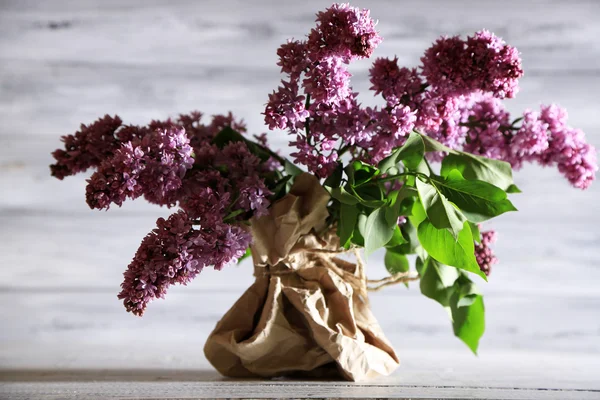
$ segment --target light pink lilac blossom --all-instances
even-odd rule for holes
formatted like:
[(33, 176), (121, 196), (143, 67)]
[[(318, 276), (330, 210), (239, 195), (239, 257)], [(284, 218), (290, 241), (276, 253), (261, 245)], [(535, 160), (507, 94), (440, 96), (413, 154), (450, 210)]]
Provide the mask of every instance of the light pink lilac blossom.
[(490, 247), (496, 240), (496, 235), (495, 231), (491, 230), (481, 232), (481, 238), (480, 242), (475, 242), (475, 254), (477, 262), (482, 272), (484, 272), (486, 276), (489, 276), (491, 272), (492, 266), (497, 263), (497, 259), (493, 253)]

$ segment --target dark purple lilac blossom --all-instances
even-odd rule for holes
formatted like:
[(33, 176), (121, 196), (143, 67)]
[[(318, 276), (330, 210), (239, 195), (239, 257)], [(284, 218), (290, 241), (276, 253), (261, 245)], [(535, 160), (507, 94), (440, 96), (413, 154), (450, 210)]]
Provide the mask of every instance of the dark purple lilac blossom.
[(50, 166), (52, 176), (62, 180), (64, 177), (85, 171), (91, 167), (96, 167), (100, 165), (103, 160), (113, 155), (114, 151), (120, 147), (121, 143), (119, 139), (115, 136), (116, 131), (122, 126), (122, 121), (118, 116), (112, 117), (106, 115), (90, 125), (86, 125), (82, 124), (79, 131), (72, 135), (65, 135), (61, 139), (64, 143), (64, 149), (57, 149), (52, 154), (57, 163)]
[(211, 266), (219, 270), (228, 263), (234, 262), (243, 255), (251, 240), (250, 234), (238, 226), (226, 224), (221, 221), (210, 223), (192, 221), (184, 211), (179, 211), (166, 219), (158, 218), (157, 227), (145, 237), (125, 273), (118, 298), (123, 300), (126, 310), (141, 317), (150, 301), (164, 297), (169, 286), (176, 284), (187, 285), (203, 268)]
[(157, 130), (139, 139), (123, 144), (112, 158), (104, 160), (99, 168), (88, 181), (88, 186), (86, 190), (86, 198), (90, 208), (108, 209), (111, 202), (120, 206), (126, 198), (134, 199), (142, 195), (151, 203), (170, 206), (174, 204), (177, 192), (181, 188), (183, 178), (187, 170), (191, 168), (194, 162), (188, 137), (183, 128), (173, 128), (162, 130)]

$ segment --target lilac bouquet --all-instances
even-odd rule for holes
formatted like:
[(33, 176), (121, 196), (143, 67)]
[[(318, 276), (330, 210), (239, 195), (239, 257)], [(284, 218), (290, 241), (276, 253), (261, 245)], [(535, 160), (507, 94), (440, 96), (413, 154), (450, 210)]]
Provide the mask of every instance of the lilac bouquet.
[(454, 333), (475, 352), (484, 329), (483, 298), (471, 278), (475, 274), (486, 280), (496, 259), (489, 247), (496, 237), (493, 231), (481, 231), (481, 222), (516, 209), (506, 195), (521, 192), (513, 182), (512, 171), (530, 162), (556, 167), (575, 188), (588, 189), (598, 169), (595, 149), (585, 141), (584, 133), (568, 124), (566, 110), (556, 105), (544, 105), (538, 110), (527, 110), (516, 118), (510, 116), (501, 100), (516, 96), (523, 71), (518, 51), (485, 29), (467, 37), (441, 37), (425, 51), (417, 68), (399, 67), (397, 58), (376, 58), (370, 70), (371, 91), (383, 99), (381, 107), (362, 107), (350, 83), (349, 63), (371, 57), (382, 40), (368, 11), (337, 3), (317, 14), (316, 25), (304, 40), (287, 41), (277, 51), (283, 79), (281, 85), (269, 95), (264, 114), (269, 130), (286, 131), (292, 136), (292, 163), (267, 146), (266, 134), (248, 137), (244, 123), (230, 115), (216, 115), (205, 122), (197, 111), (164, 121), (152, 121), (146, 126), (124, 125), (119, 117), (106, 116), (62, 139), (65, 147), (52, 153), (57, 162), (51, 166), (52, 175), (60, 179), (95, 167), (85, 192), (88, 206), (102, 210), (142, 196), (151, 203), (179, 209), (166, 219), (158, 219), (156, 228), (145, 237), (127, 269), (119, 296), (128, 311), (141, 316), (151, 300), (164, 297), (170, 284), (186, 284), (206, 267), (220, 269), (250, 254), (252, 221), (270, 213), (270, 206), (287, 194), (297, 176), (307, 172), (319, 178), (330, 195), (327, 225), (336, 231), (341, 248), (364, 247), (368, 253), (385, 247), (385, 266), (393, 276), (407, 277), (413, 259), (423, 294), (450, 310)]

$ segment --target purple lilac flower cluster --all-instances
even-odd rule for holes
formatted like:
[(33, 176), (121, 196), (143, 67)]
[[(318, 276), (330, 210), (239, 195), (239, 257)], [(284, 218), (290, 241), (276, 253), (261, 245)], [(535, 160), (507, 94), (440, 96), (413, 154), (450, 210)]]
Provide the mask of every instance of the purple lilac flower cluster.
[(475, 242), (475, 256), (481, 270), (483, 272), (488, 276), (490, 275), (492, 266), (498, 262), (489, 245), (492, 244), (496, 241), (496, 232), (492, 230), (481, 232), (481, 239), (479, 242)]
[[(328, 9), (317, 14), (316, 25), (304, 41), (290, 41), (282, 45), (277, 52), (282, 73), (288, 75), (279, 88), (270, 95), (265, 111), (265, 121), (270, 129), (286, 129), (297, 138), (290, 143), (298, 149), (291, 155), (319, 177), (327, 177), (336, 166), (339, 153), (337, 146), (342, 142), (351, 145), (368, 142), (372, 135), (365, 129), (378, 112), (361, 108), (350, 85), (350, 74), (346, 66), (352, 61), (369, 57), (382, 40), (375, 28), (375, 22), (370, 18), (369, 11), (351, 7), (347, 4), (335, 4)], [(405, 129), (415, 117), (404, 115), (404, 110), (392, 110), (386, 123), (397, 131)]]
[[(330, 175), (346, 150), (356, 159), (377, 163), (404, 143), (410, 131), (415, 129), (434, 138), (449, 147), (506, 161), (517, 169), (527, 162), (537, 162), (543, 165), (554, 165), (577, 188), (586, 189), (594, 179), (597, 169), (596, 150), (586, 142), (583, 132), (567, 126), (565, 111), (557, 106), (543, 106), (539, 112), (526, 110), (521, 118), (512, 122), (501, 100), (515, 96), (519, 89), (518, 80), (524, 75), (518, 51), (486, 29), (464, 39), (457, 36), (439, 38), (424, 54), (419, 68), (399, 67), (397, 58), (377, 58), (370, 70), (371, 89), (386, 101), (383, 107), (362, 107), (352, 89), (347, 65), (354, 60), (369, 57), (382, 40), (368, 11), (351, 7), (347, 4), (335, 4), (325, 11), (317, 14), (316, 25), (305, 40), (290, 41), (278, 48), (279, 66), (287, 78), (269, 98), (264, 115), (269, 129), (287, 129), (295, 138), (290, 144), (296, 147), (293, 158), (321, 178)], [(436, 154), (431, 158), (440, 161), (445, 154)]]
[(127, 310), (139, 316), (143, 314), (149, 302), (157, 298), (163, 298), (169, 286), (175, 284), (187, 285), (204, 267), (209, 266), (220, 269), (231, 260), (239, 258), (243, 255), (251, 240), (251, 235), (239, 226), (230, 225), (218, 220), (202, 222), (196, 230), (189, 215), (184, 211), (179, 211), (167, 219), (159, 218), (155, 229), (144, 238), (132, 261), (124, 275), (125, 279), (118, 297), (122, 299)]
[[(182, 209), (166, 219), (158, 219), (156, 228), (143, 241), (127, 270), (119, 298), (123, 300), (127, 310), (141, 316), (148, 303), (155, 298), (162, 298), (171, 284), (186, 284), (205, 267), (210, 266), (220, 270), (227, 263), (234, 262), (244, 254), (251, 241), (251, 235), (239, 224), (251, 217), (266, 215), (272, 193), (265, 182), (282, 166), (276, 158), (262, 160), (252, 153), (244, 141), (230, 142), (218, 147), (212, 142), (216, 135), (228, 126), (241, 133), (246, 131), (245, 125), (230, 114), (214, 116), (208, 125), (201, 123), (202, 114), (195, 112), (180, 116), (175, 120), (153, 121), (146, 126), (125, 126), (119, 117), (105, 117), (88, 126), (83, 125), (77, 134), (62, 137), (66, 147), (53, 152), (56, 162), (51, 168), (52, 175), (60, 179), (93, 167), (97, 168), (88, 181), (86, 196), (90, 208), (108, 209), (112, 203), (121, 206), (124, 201), (142, 196), (149, 202), (170, 207), (177, 205)], [(266, 146), (266, 138), (262, 136), (256, 138), (262, 146)]]

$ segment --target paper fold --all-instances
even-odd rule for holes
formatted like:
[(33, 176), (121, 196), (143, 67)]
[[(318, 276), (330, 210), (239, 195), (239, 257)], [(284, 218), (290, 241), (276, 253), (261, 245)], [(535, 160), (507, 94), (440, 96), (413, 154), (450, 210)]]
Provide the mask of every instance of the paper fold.
[(320, 377), (342, 377), (349, 380), (357, 381), (382, 375), (388, 375), (399, 366), (398, 358), (369, 309), (364, 273), (360, 260), (355, 264), (337, 257), (340, 250), (338, 237), (331, 230), (323, 232), (327, 225), (329, 195), (313, 175), (303, 174), (297, 177), (290, 193), (271, 206), (269, 215), (250, 221), (253, 237), (252, 251), (256, 280), (219, 322), (207, 340), (204, 349), (206, 357), (222, 375), (232, 377), (268, 377), (298, 375)]

